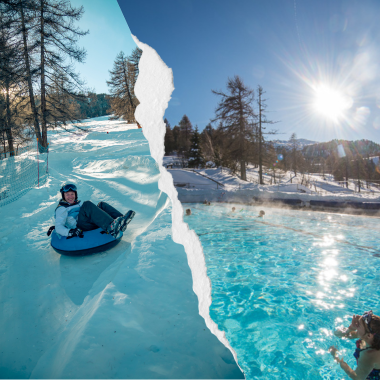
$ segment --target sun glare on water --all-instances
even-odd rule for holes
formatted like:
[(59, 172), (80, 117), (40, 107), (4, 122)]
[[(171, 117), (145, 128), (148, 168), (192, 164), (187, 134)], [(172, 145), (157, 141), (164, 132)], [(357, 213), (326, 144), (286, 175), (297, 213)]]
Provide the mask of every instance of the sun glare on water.
[(315, 89), (315, 99), (313, 104), (316, 111), (327, 118), (337, 121), (344, 116), (345, 112), (350, 108), (352, 104), (352, 100), (348, 97), (345, 96), (340, 92), (332, 88), (325, 85), (321, 85)]

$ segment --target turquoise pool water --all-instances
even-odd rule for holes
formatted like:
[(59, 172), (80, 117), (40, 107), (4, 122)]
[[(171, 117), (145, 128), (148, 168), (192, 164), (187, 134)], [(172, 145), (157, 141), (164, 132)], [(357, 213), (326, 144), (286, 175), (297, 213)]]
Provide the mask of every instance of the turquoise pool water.
[[(184, 219), (198, 235), (202, 244), (206, 260), (208, 275), (212, 284), (212, 304), (210, 310), (211, 317), (225, 333), (231, 345), (237, 354), (239, 363), (248, 379), (348, 379), (327, 351), (332, 344), (338, 345), (347, 363), (355, 369), (354, 341), (336, 339), (332, 331), (341, 325), (348, 326), (353, 313), (360, 314), (372, 308), (375, 314), (380, 314), (380, 257), (379, 247), (380, 227), (379, 218), (266, 208), (264, 219), (256, 218), (261, 208), (237, 205), (215, 205), (185, 204), (184, 208), (192, 208), (192, 214)], [(236, 206), (236, 213), (231, 212), (231, 206)]]

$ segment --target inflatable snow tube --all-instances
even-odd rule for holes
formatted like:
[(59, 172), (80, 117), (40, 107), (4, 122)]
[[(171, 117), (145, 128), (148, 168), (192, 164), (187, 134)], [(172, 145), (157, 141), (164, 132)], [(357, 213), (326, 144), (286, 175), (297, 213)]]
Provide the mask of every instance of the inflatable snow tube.
[(76, 237), (69, 239), (68, 238), (60, 235), (54, 231), (53, 231), (51, 239), (51, 246), (59, 253), (65, 255), (73, 256), (82, 255), (86, 255), (107, 250), (113, 247), (120, 242), (122, 235), (119, 239), (115, 239), (112, 235), (107, 234), (100, 228), (90, 231), (83, 231), (84, 238)]

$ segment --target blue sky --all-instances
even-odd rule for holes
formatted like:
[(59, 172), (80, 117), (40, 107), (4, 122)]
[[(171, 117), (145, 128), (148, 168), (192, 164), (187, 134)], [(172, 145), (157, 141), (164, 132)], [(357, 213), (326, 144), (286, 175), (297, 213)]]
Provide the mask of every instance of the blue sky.
[(133, 40), (128, 26), (116, 0), (71, 0), (72, 6), (77, 7), (83, 6), (85, 11), (80, 23), (76, 24), (83, 30), (89, 30), (89, 34), (81, 38), (78, 42), (78, 46), (84, 47), (87, 51), (87, 57), (84, 64), (76, 64), (76, 70), (81, 73), (81, 78), (86, 81), (87, 87), (95, 89), (96, 93), (108, 93), (108, 88), (105, 81), (109, 79), (108, 71), (113, 68), (113, 64), (118, 53), (123, 50), (128, 56), (136, 46)]
[(279, 122), (274, 126), (280, 133), (277, 138), (287, 140), (294, 131), (300, 137), (324, 142), (333, 138), (356, 139), (370, 139), (380, 143), (380, 90), (379, 49), (380, 27), (377, 19), (380, 9), (380, 2), (363, 0), (270, 0), (241, 0), (234, 2), (227, 0), (138, 0), (118, 0), (132, 33), (155, 49), (167, 65), (173, 69), (175, 90), (165, 115), (173, 126), (178, 123), (183, 115), (187, 114), (193, 124), (203, 129), (213, 116), (218, 98), (211, 93), (212, 89), (225, 89), (227, 78), (238, 74), (247, 85), (255, 89), (259, 83), (266, 91), (268, 118)]
[(178, 123), (184, 114), (188, 115), (192, 123), (202, 130), (213, 117), (218, 99), (210, 90), (224, 90), (228, 78), (238, 74), (247, 85), (254, 89), (260, 84), (266, 92), (268, 119), (279, 122), (273, 126), (281, 133), (275, 138), (288, 139), (293, 131), (300, 137), (324, 142), (336, 138), (351, 139), (369, 139), (380, 143), (380, 51), (377, 43), (380, 39), (380, 27), (376, 16), (380, 13), (380, 2), (375, 0), (270, 0), (240, 0), (234, 3), (228, 0), (118, 0), (120, 8), (115, 0), (71, 0), (72, 5), (84, 5), (85, 14), (81, 22), (82, 29), (89, 29), (91, 34), (81, 39), (80, 44), (88, 50), (87, 64), (77, 66), (90, 87), (94, 87), (97, 93), (108, 91), (105, 81), (109, 78), (108, 71), (112, 68), (115, 57), (121, 49), (128, 55), (135, 46), (129, 31), (155, 49), (167, 65), (173, 69), (175, 90), (165, 115), (173, 127)]

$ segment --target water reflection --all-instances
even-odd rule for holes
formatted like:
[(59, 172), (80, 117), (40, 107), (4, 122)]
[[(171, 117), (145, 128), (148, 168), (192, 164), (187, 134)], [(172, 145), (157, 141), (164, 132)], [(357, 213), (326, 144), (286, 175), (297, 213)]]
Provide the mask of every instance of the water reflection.
[[(212, 304), (210, 310), (211, 317), (225, 333), (238, 355), (239, 364), (243, 367), (248, 379), (267, 378), (268, 372), (271, 379), (298, 378), (309, 380), (324, 378), (341, 378), (341, 372), (337, 371), (335, 366), (324, 364), (330, 362), (327, 352), (328, 347), (336, 343), (332, 331), (340, 324), (348, 325), (353, 312), (362, 309), (362, 303), (356, 295), (363, 287), (378, 288), (380, 283), (372, 260), (379, 260), (359, 249), (357, 244), (375, 244), (374, 231), (378, 227), (372, 219), (347, 217), (338, 215), (328, 218), (329, 214), (315, 213), (309, 215), (303, 212), (266, 210), (265, 223), (255, 223), (253, 229), (251, 216), (259, 211), (252, 207), (239, 213), (239, 218), (226, 218), (225, 207), (214, 206), (211, 214), (195, 204), (191, 209), (196, 211), (188, 224), (200, 237), (206, 259), (207, 269), (212, 285)], [(373, 308), (380, 304), (376, 296), (370, 299)], [(340, 350), (345, 350), (345, 342), (340, 342)], [(364, 275), (367, 279), (364, 285), (362, 280)], [(250, 223), (248, 229), (245, 217)], [(355, 228), (363, 225), (367, 228)]]

